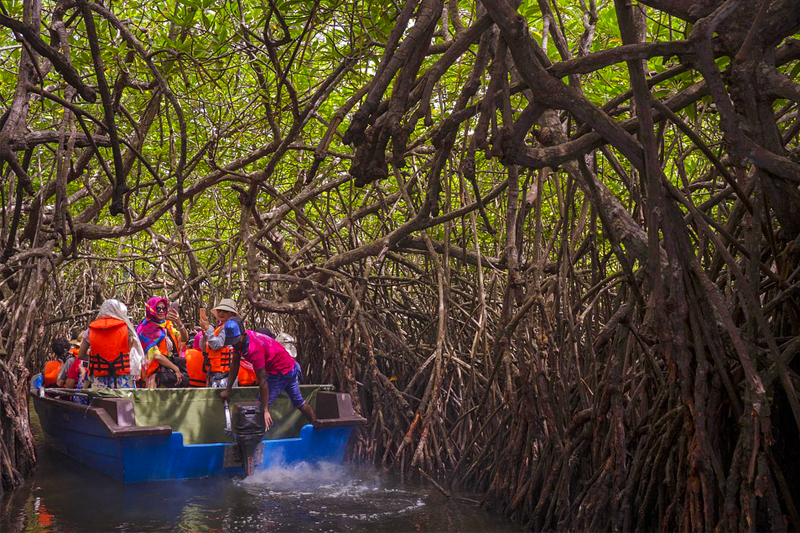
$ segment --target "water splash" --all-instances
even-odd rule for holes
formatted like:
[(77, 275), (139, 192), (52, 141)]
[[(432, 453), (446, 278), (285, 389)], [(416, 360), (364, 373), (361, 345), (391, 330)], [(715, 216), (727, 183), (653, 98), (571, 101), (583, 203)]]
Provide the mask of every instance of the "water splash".
[(289, 465), (281, 465), (258, 471), (251, 476), (236, 482), (254, 498), (272, 502), (284, 507), (304, 508), (304, 513), (311, 524), (323, 519), (373, 523), (382, 521), (387, 517), (411, 514), (426, 506), (426, 499), (420, 497), (420, 493), (393, 486), (381, 479), (381, 475), (373, 470), (358, 470), (350, 467), (329, 463), (310, 464), (301, 463)]
[(289, 465), (279, 464), (263, 470), (256, 470), (253, 475), (242, 480), (242, 484), (255, 486), (262, 485), (269, 485), (274, 489), (298, 490), (304, 486), (317, 487), (321, 484), (331, 484), (340, 483), (352, 480), (352, 476), (344, 466), (325, 462), (314, 464), (302, 462)]

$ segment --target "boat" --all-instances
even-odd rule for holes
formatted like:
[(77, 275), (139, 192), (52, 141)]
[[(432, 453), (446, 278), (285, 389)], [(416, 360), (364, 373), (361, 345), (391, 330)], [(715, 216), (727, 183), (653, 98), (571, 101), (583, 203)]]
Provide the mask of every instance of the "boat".
[(43, 430), (55, 448), (91, 468), (127, 483), (198, 478), (213, 476), (246, 474), (276, 466), (305, 462), (313, 464), (321, 462), (342, 463), (352, 430), (367, 421), (354, 411), (350, 394), (335, 392), (330, 385), (300, 385), (303, 396), (316, 412), (318, 420), (309, 425), (283, 393), (269, 408), (275, 424), (270, 430), (241, 435), (237, 430), (247, 426), (242, 417), (248, 412), (247, 406), (255, 406), (259, 387), (234, 387), (231, 394), (234, 416), (233, 424), (228, 406), (219, 399), (220, 389), (208, 388), (158, 389), (108, 389), (81, 391), (32, 387), (30, 393)]

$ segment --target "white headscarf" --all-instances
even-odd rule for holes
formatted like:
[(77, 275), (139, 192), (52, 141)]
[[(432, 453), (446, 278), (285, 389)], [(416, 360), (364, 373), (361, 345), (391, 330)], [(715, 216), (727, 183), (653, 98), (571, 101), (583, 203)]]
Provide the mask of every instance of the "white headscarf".
[(131, 375), (137, 380), (141, 374), (142, 367), (144, 360), (144, 352), (142, 346), (135, 329), (128, 317), (126, 305), (115, 299), (107, 299), (101, 305), (96, 319), (105, 318), (114, 318), (122, 321), (127, 325), (130, 350), (129, 358)]

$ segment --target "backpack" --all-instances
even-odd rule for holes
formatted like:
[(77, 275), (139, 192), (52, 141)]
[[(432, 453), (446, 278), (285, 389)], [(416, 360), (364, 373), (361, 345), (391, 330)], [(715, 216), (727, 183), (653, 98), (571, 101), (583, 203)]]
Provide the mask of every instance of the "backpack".
[(164, 366), (159, 366), (156, 378), (156, 382), (159, 388), (185, 388), (189, 386), (189, 377), (185, 359), (172, 356), (169, 357), (170, 361), (178, 367), (182, 375), (182, 379), (179, 385), (177, 382), (177, 375), (173, 370)]

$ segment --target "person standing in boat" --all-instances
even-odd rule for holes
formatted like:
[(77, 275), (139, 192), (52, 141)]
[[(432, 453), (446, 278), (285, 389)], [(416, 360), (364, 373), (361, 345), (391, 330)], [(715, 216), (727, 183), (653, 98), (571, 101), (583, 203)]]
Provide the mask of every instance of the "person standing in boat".
[(316, 420), (316, 415), (310, 405), (303, 398), (299, 388), (302, 373), (299, 364), (280, 343), (266, 335), (246, 329), (239, 337), (227, 339), (233, 349), (228, 385), (220, 395), (223, 400), (229, 399), (232, 386), (232, 379), (237, 375), (242, 357), (252, 365), (255, 372), (260, 390), (259, 396), (267, 429), (274, 424), (268, 408), (281, 392), (285, 391), (294, 407), (302, 412), (311, 424)]
[(128, 317), (126, 305), (115, 299), (108, 299), (103, 302), (94, 321), (89, 324), (89, 328), (84, 334), (78, 354), (79, 359), (89, 361), (88, 375), (93, 388), (136, 388), (135, 382), (141, 372), (144, 359), (144, 352), (133, 325)]
[(234, 300), (226, 298), (222, 300), (211, 310), (217, 319), (217, 326), (211, 327), (204, 308), (200, 310), (199, 325), (203, 336), (199, 343), (202, 349), (208, 355), (208, 387), (223, 388), (234, 384), (236, 374), (234, 374), (234, 381), (229, 381), (229, 375), (232, 352), (228, 339), (237, 338), (245, 331)]
[(170, 307), (168, 300), (162, 297), (153, 297), (147, 301), (145, 308), (145, 317), (136, 329), (137, 334), (145, 352), (145, 373), (143, 377), (147, 388), (156, 388), (159, 367), (164, 367), (175, 373), (175, 382), (176, 386), (181, 384), (183, 380), (183, 372), (169, 357), (178, 357), (182, 343), (188, 341), (188, 332), (181, 320), (176, 309)]

